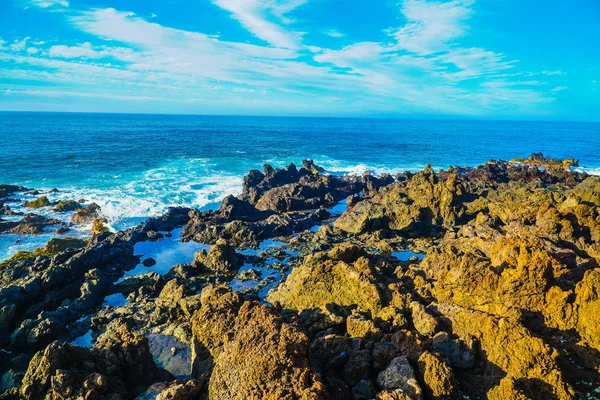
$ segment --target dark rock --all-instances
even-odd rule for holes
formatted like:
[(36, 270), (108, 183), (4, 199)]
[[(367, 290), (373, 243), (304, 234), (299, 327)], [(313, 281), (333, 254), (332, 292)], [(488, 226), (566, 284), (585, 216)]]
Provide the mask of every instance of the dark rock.
[(155, 265), (156, 265), (156, 260), (150, 257), (143, 260), (142, 263), (145, 267), (151, 267)]

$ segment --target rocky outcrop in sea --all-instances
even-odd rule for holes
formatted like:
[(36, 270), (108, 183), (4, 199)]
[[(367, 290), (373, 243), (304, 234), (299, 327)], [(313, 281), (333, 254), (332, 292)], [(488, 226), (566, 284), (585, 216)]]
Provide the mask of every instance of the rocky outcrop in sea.
[[(332, 176), (307, 159), (302, 165), (249, 171), (240, 196), (226, 196), (218, 209), (210, 211), (176, 208), (126, 231), (110, 232), (103, 224), (101, 208), (74, 200), (55, 204), (41, 197), (22, 206), (33, 210), (18, 220), (0, 221), (0, 232), (34, 234), (63, 223), (34, 214), (42, 206), (73, 212), (72, 224), (91, 224), (94, 233), (89, 240), (59, 238), (34, 251), (18, 253), (0, 265), (0, 399), (404, 399), (599, 399), (600, 391), (600, 178), (571, 170), (577, 160), (553, 160), (536, 153), (528, 159), (489, 162), (477, 167), (453, 167), (435, 172), (430, 166), (417, 173)], [(31, 189), (0, 184), (0, 215), (10, 213), (14, 195)]]

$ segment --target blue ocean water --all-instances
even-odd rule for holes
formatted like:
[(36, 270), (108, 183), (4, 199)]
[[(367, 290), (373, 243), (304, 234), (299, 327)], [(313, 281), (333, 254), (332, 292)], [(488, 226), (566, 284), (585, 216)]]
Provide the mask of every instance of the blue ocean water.
[[(99, 203), (113, 230), (129, 227), (150, 216), (162, 213), (170, 205), (183, 205), (203, 208), (214, 207), (224, 195), (240, 193), (243, 175), (251, 168), (260, 168), (264, 162), (283, 167), (293, 161), (299, 165), (303, 158), (312, 158), (332, 173), (372, 171), (377, 172), (422, 169), (428, 162), (436, 168), (446, 168), (451, 165), (477, 165), (490, 159), (524, 157), (541, 150), (546, 156), (579, 158), (583, 171), (600, 172), (600, 123), (367, 119), (265, 117), (44, 113), (0, 113), (0, 183), (18, 184), (41, 189), (59, 188), (61, 192), (52, 198), (82, 199)], [(11, 235), (0, 236), (0, 260), (22, 249), (31, 249), (44, 243), (54, 234), (49, 233), (38, 237), (18, 238)], [(69, 215), (58, 215), (47, 210), (41, 212), (68, 220)], [(87, 231), (82, 229), (68, 234), (85, 236)]]

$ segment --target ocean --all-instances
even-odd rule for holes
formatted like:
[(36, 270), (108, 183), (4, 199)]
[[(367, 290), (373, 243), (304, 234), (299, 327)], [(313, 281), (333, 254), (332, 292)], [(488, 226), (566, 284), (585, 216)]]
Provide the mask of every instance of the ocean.
[[(133, 226), (148, 217), (161, 214), (170, 206), (191, 206), (205, 209), (216, 207), (225, 195), (240, 193), (244, 174), (251, 168), (261, 169), (265, 162), (279, 168), (293, 162), (300, 165), (303, 158), (311, 158), (331, 173), (393, 172), (422, 169), (428, 162), (435, 168), (446, 168), (451, 165), (474, 166), (491, 159), (525, 157), (534, 151), (558, 158), (572, 157), (580, 160), (580, 169), (593, 173), (600, 173), (600, 123), (570, 122), (488, 121), (268, 117), (51, 113), (26, 113), (0, 112), (0, 183), (22, 185), (37, 189), (57, 188), (61, 191), (50, 199), (81, 199), (99, 204), (112, 229), (118, 230)], [(0, 235), (0, 261), (20, 250), (31, 250), (42, 245), (55, 235), (51, 231), (39, 236)], [(81, 228), (70, 231), (66, 236), (88, 237), (88, 228)], [(41, 214), (69, 220), (71, 215), (39, 210)], [(18, 194), (19, 199), (33, 198)]]

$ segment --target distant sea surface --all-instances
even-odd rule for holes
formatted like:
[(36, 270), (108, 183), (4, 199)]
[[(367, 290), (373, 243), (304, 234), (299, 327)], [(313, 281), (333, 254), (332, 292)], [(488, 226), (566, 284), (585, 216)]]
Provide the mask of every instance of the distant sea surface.
[[(18, 184), (37, 189), (59, 188), (62, 192), (53, 199), (67, 198), (98, 202), (113, 229), (123, 229), (134, 225), (148, 217), (160, 214), (169, 206), (215, 207), (226, 194), (239, 194), (243, 175), (251, 168), (261, 169), (265, 162), (279, 168), (293, 162), (300, 165), (303, 158), (311, 158), (332, 173), (393, 172), (422, 169), (428, 162), (435, 168), (446, 168), (451, 165), (475, 166), (490, 159), (526, 157), (533, 152), (559, 158), (572, 157), (580, 160), (580, 169), (593, 173), (600, 173), (600, 123), (366, 119), (154, 115), (45, 113), (0, 113), (0, 183)], [(0, 260), (19, 250), (29, 250), (42, 245), (53, 235), (49, 232), (38, 237), (18, 238), (8, 234), (0, 236)], [(42, 214), (68, 219), (71, 215), (60, 215), (41, 210)], [(72, 232), (69, 236), (85, 236), (86, 231)]]

